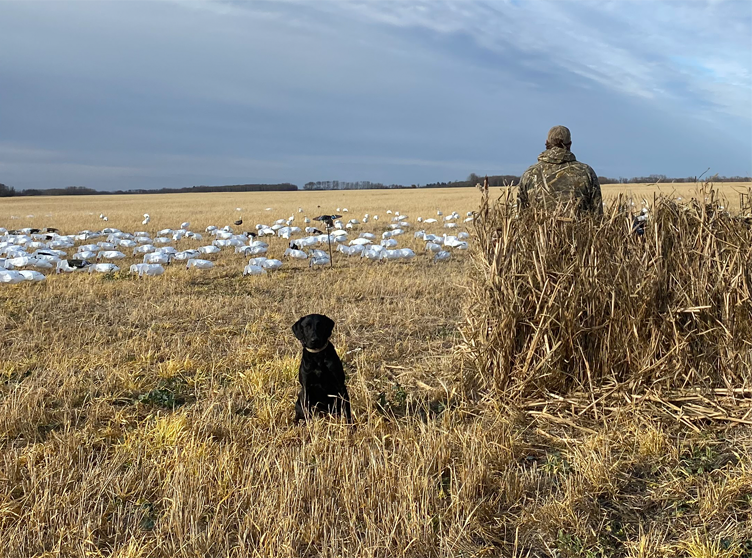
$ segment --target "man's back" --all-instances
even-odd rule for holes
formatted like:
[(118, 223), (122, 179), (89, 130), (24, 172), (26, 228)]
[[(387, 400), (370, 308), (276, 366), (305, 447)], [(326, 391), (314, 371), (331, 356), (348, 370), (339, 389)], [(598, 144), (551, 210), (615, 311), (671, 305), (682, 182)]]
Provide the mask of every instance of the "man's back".
[(530, 167), (523, 175), (520, 181), (518, 197), (521, 207), (528, 207), (532, 201), (549, 205), (563, 204), (576, 207), (580, 211), (588, 211), (599, 215), (603, 212), (601, 192), (597, 176), (590, 166), (577, 161), (573, 153), (566, 147), (547, 144), (548, 149), (539, 155), (538, 162)]

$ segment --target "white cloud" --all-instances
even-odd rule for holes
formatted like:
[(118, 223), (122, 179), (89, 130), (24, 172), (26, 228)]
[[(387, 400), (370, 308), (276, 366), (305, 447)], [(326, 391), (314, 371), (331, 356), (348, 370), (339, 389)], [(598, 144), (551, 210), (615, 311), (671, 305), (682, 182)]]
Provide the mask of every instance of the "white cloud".
[(750, 35), (752, 31), (752, 3), (723, 1), (645, 2), (630, 1), (606, 2), (599, 0), (550, 0), (479, 2), (467, 0), (395, 1), (339, 1), (321, 0), (313, 4), (307, 0), (289, 0), (285, 3), (315, 8), (330, 15), (344, 15), (362, 21), (404, 29), (420, 29), (439, 34), (462, 34), (478, 46), (491, 52), (507, 56), (516, 52), (545, 56), (549, 64), (623, 94), (673, 103), (677, 100), (691, 105), (698, 101), (711, 109), (749, 118), (752, 86)]

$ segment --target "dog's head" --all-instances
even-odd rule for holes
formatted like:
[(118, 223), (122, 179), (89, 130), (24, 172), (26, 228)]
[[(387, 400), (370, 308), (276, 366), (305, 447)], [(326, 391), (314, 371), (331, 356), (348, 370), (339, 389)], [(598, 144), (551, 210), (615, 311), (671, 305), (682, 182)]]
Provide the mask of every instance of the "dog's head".
[(311, 314), (301, 318), (292, 326), (292, 330), (296, 338), (300, 341), (304, 348), (315, 351), (325, 347), (331, 335), (335, 322), (326, 316), (318, 314)]

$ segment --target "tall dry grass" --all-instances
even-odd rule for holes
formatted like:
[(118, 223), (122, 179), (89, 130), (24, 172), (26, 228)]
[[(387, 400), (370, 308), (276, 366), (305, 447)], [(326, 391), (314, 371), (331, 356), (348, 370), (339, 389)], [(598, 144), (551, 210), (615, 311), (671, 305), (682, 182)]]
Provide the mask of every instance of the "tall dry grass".
[(508, 194), (480, 211), (485, 218), (477, 221), (479, 248), (468, 334), (482, 381), (507, 394), (561, 393), (617, 383), (635, 393), (654, 388), (751, 388), (752, 370), (752, 217), (732, 216), (712, 189), (699, 199), (681, 202), (663, 196), (657, 197), (642, 235), (634, 231), (636, 215), (617, 199), (607, 207), (605, 217), (574, 216), (563, 207), (552, 211), (537, 207), (518, 215), (515, 200)]
[[(420, 255), (413, 262), (381, 265), (340, 258), (333, 269), (312, 270), (294, 263), (267, 277), (241, 277), (243, 257), (222, 253), (211, 271), (195, 274), (173, 266), (161, 277), (139, 280), (125, 274), (52, 276), (43, 284), (0, 288), (0, 555), (11, 558), (35, 556), (193, 557), (198, 556), (514, 556), (747, 557), (752, 543), (752, 437), (744, 422), (684, 417), (696, 430), (666, 414), (647, 413), (631, 403), (589, 406), (571, 395), (511, 402), (477, 382), (472, 363), (458, 352), (473, 268), (468, 258), (459, 257), (439, 267)], [(440, 202), (435, 192), (399, 193), (294, 196), (122, 198), (75, 200), (16, 200), (10, 214), (33, 217), (30, 226), (61, 225), (67, 230), (103, 227), (96, 214), (108, 212), (110, 225), (155, 231), (189, 219), (195, 228), (230, 223), (240, 205), (248, 222), (276, 217), (285, 217), (302, 205), (308, 215), (348, 204), (352, 216), (396, 210), (415, 215), (477, 208), (477, 191), (446, 192)], [(323, 419), (299, 427), (292, 424), (300, 347), (288, 329), (298, 316), (315, 311), (330, 315), (337, 321), (333, 341), (344, 363), (358, 428)], [(140, 214), (151, 209), (150, 227), (140, 227)], [(272, 245), (270, 257), (284, 249), (282, 240)], [(383, 221), (365, 229), (381, 232)], [(59, 222), (45, 222), (47, 212)]]

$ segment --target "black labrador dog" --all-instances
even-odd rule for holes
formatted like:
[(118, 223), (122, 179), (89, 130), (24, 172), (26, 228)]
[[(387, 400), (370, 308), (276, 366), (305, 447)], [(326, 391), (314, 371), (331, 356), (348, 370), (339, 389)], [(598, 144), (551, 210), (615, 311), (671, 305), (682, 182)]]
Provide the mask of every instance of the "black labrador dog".
[(295, 407), (295, 421), (304, 420), (312, 415), (328, 413), (338, 415), (344, 414), (348, 422), (352, 422), (349, 397), (345, 384), (345, 377), (342, 363), (333, 345), (329, 340), (335, 323), (325, 315), (311, 314), (299, 319), (292, 327), (293, 333), (303, 346), (303, 355), (299, 370), (299, 380), (301, 387)]

